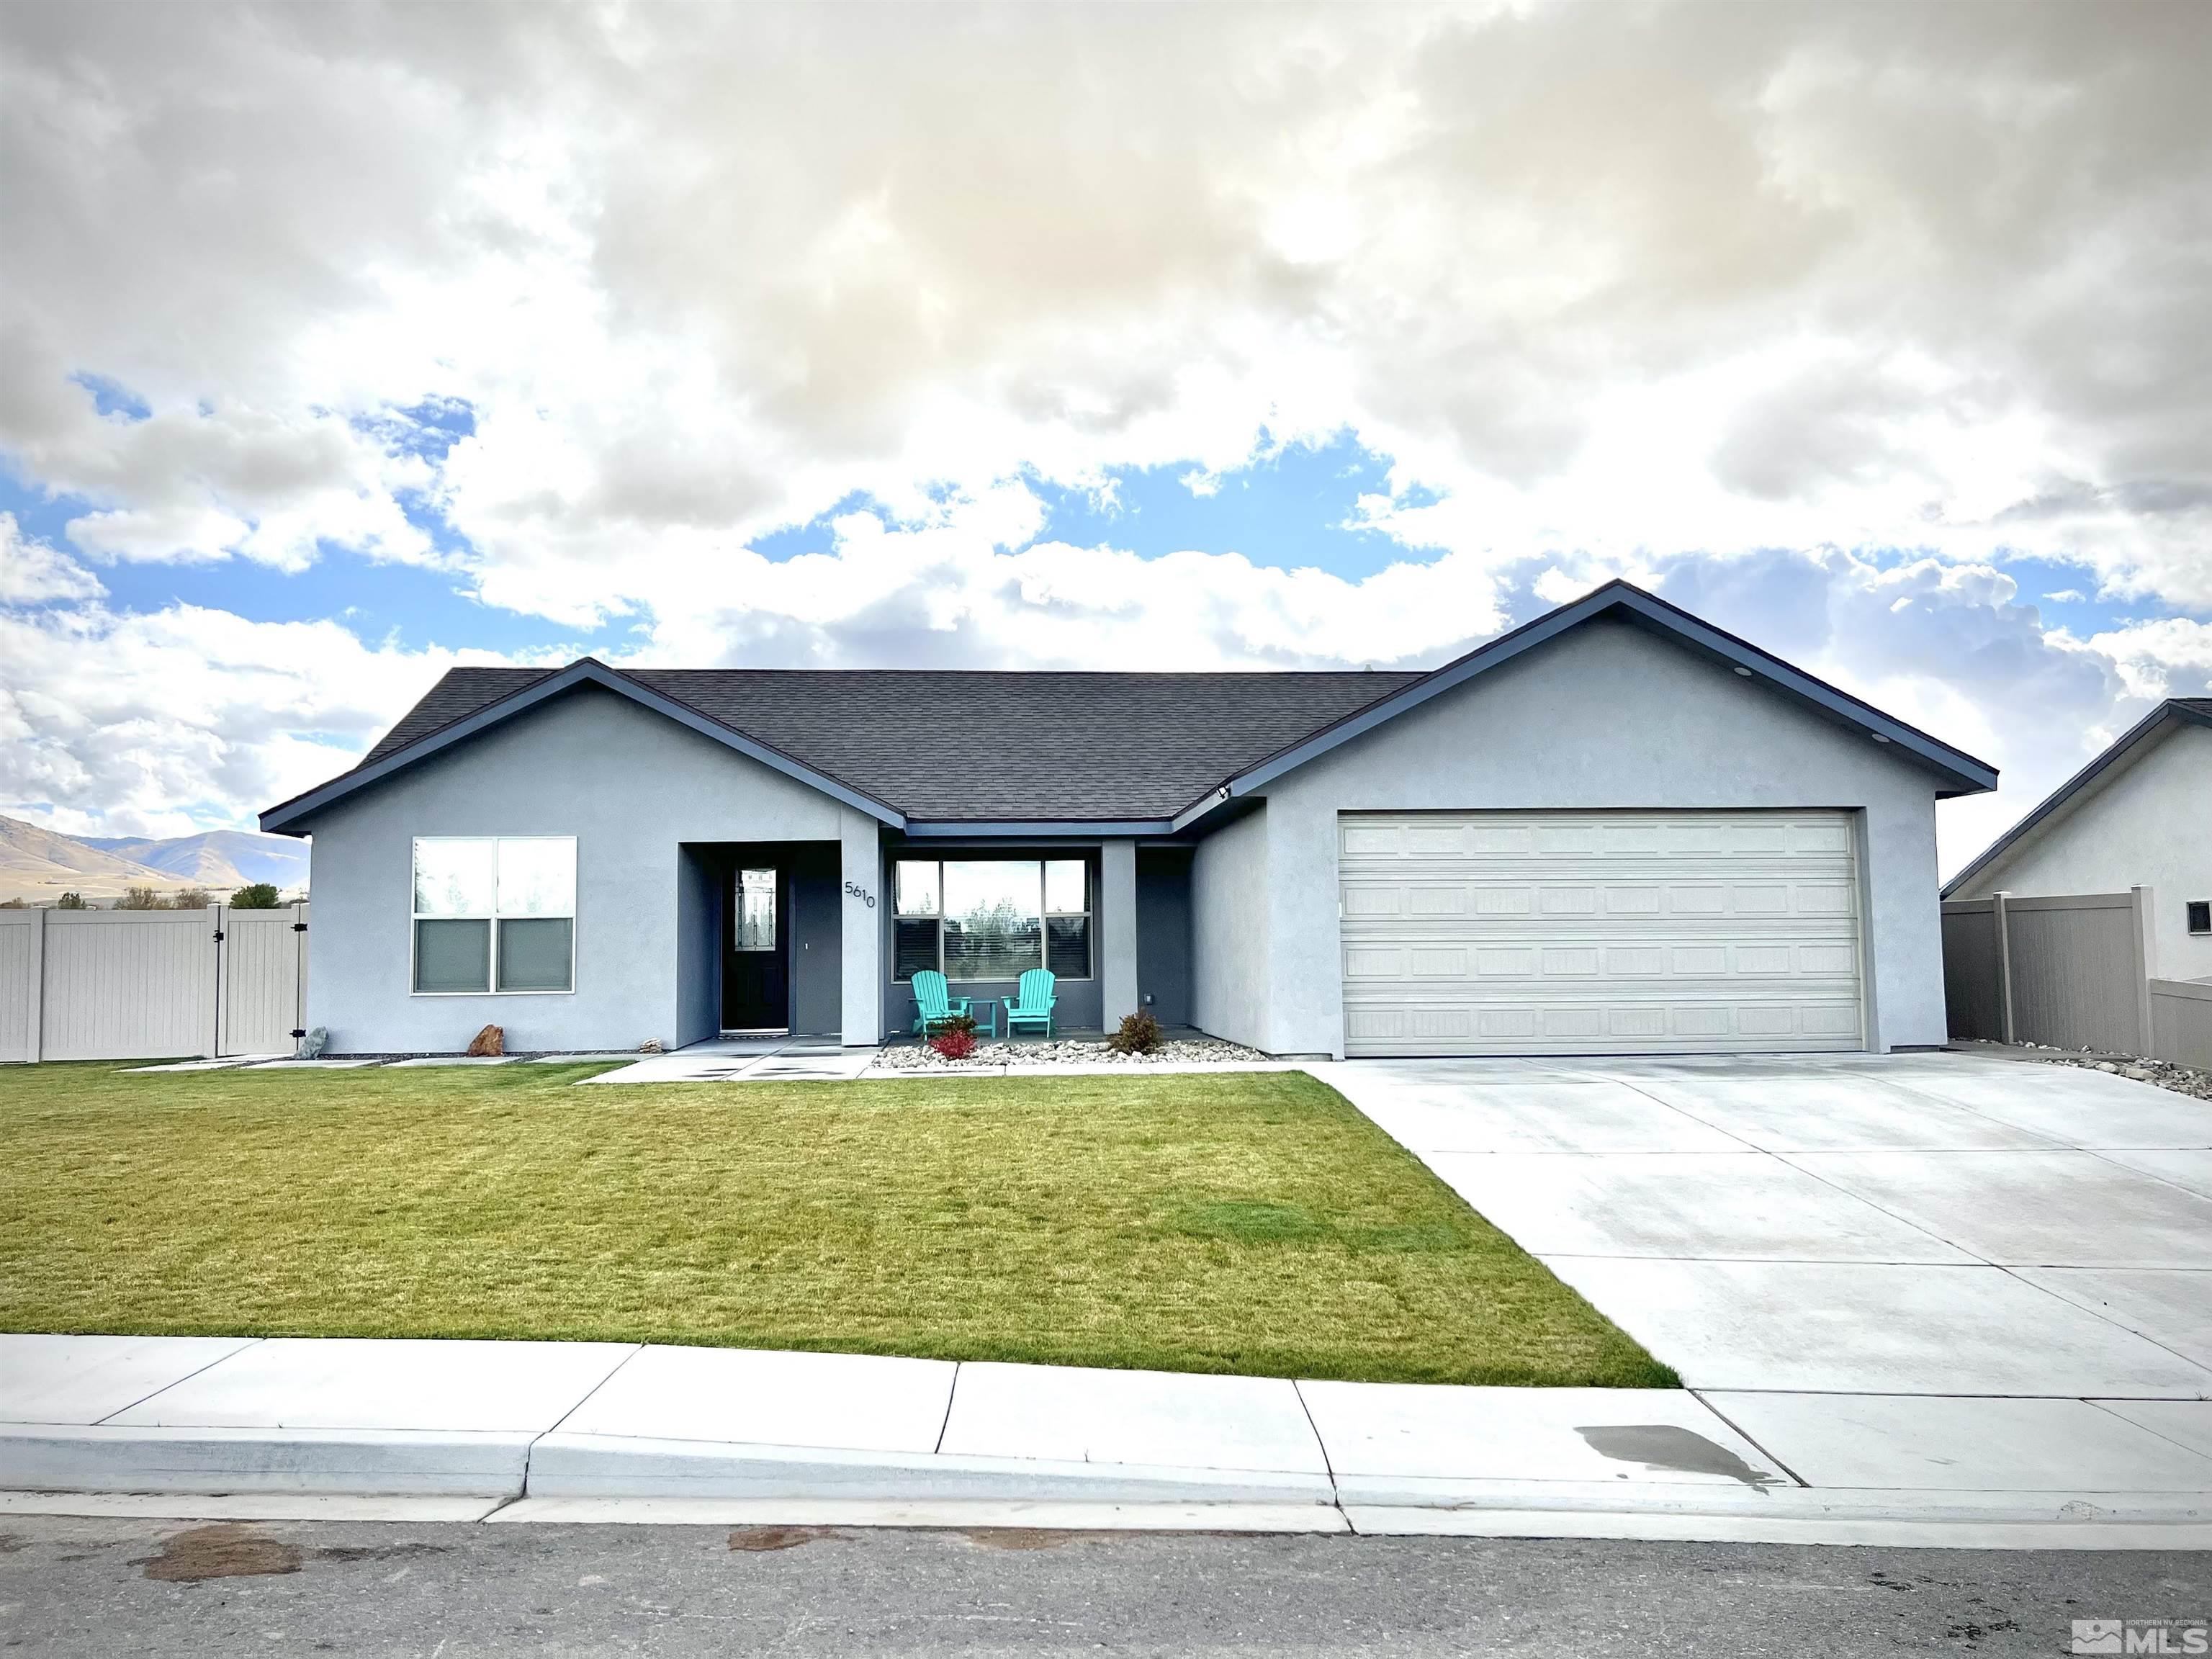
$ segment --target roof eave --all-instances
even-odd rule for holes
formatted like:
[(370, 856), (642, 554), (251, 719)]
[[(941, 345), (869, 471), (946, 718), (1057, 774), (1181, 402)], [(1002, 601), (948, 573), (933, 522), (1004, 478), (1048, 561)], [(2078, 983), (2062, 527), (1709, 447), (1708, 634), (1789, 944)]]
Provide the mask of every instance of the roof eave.
[(371, 763), (354, 769), (264, 811), (258, 818), (264, 832), (298, 836), (308, 833), (305, 819), (356, 793), (579, 686), (588, 684), (608, 690), (896, 829), (906, 827), (906, 817), (891, 806), (678, 701), (653, 690), (594, 659), (586, 658), (439, 728)]
[(1120, 819), (924, 820), (909, 817), (902, 826), (904, 834), (911, 839), (1000, 838), (1026, 836), (1126, 838), (1162, 836), (1173, 833), (1176, 826), (1171, 818)]

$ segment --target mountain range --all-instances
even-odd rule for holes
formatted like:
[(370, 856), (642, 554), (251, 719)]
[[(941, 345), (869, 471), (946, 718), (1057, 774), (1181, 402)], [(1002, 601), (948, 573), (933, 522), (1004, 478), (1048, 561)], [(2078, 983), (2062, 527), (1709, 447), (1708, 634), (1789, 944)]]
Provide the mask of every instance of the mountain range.
[(219, 830), (166, 839), (69, 836), (0, 815), (0, 900), (18, 899), (29, 905), (53, 904), (64, 891), (76, 891), (89, 902), (112, 902), (132, 886), (149, 886), (166, 896), (191, 887), (203, 888), (219, 899), (248, 883), (269, 882), (289, 896), (307, 886), (310, 853), (305, 841), (247, 831)]

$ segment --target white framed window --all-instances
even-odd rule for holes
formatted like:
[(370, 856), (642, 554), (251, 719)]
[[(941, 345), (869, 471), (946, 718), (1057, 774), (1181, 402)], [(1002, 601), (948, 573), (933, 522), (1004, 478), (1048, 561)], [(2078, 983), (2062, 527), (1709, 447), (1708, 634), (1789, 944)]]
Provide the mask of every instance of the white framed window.
[(1030, 969), (1047, 968), (1063, 979), (1086, 980), (1092, 976), (1092, 886), (1090, 860), (1080, 857), (1043, 860), (996, 858), (897, 860), (893, 872), (894, 980), (908, 982), (916, 971), (934, 969), (957, 981), (1011, 981)]
[(575, 838), (562, 836), (482, 837), (416, 837), (413, 842), (410, 988), (415, 995), (567, 994), (574, 988)]
[(2191, 935), (2212, 934), (2212, 900), (2185, 901), (2185, 918), (2187, 931)]

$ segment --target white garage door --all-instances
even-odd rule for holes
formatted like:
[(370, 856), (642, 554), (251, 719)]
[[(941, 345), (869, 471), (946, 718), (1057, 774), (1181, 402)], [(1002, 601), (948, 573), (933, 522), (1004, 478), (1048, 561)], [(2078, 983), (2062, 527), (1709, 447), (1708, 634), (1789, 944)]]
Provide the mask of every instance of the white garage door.
[(1849, 815), (1808, 812), (1345, 813), (1340, 819), (1340, 923), (1347, 1052), (1352, 1055), (1848, 1050), (1863, 1046), (1856, 884)]

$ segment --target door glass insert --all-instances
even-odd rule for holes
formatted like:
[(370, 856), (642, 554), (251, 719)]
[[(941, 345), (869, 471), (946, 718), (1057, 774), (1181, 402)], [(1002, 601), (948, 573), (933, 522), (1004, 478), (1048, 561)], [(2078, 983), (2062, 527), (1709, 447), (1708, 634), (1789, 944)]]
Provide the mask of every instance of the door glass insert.
[(776, 949), (776, 872), (775, 869), (742, 869), (736, 884), (733, 947), (737, 951), (764, 951)]

